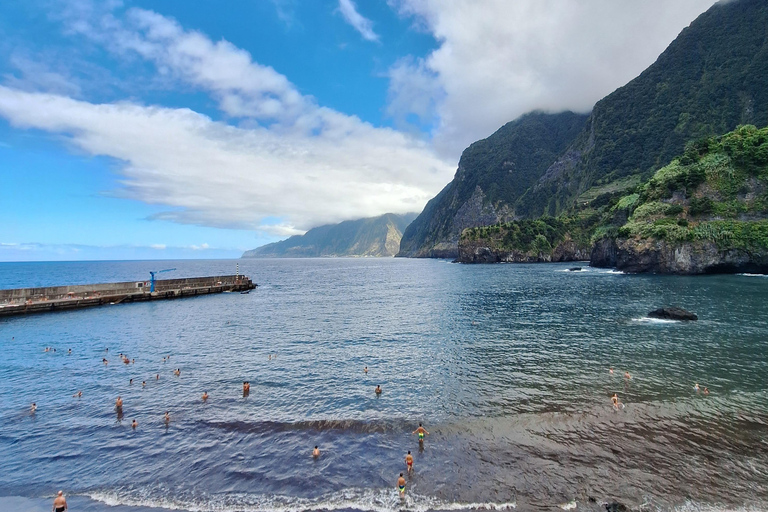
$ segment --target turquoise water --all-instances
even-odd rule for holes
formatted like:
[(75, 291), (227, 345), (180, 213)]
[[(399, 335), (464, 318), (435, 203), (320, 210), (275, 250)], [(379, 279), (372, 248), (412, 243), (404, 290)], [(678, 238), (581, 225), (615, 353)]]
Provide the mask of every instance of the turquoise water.
[[(565, 271), (574, 264), (465, 266), (438, 260), (376, 259), (275, 260), (0, 264), (0, 288), (146, 279), (149, 270), (177, 267), (168, 278), (233, 273), (235, 264), (261, 286), (249, 294), (225, 294), (174, 301), (108, 306), (80, 311), (0, 319), (0, 495), (33, 508), (62, 488), (86, 511), (119, 504), (133, 511), (158, 506), (183, 510), (363, 510), (370, 511), (493, 508), (598, 510), (601, 502), (619, 501), (641, 509), (765, 508), (768, 501), (768, 408), (766, 401), (768, 278), (757, 276), (631, 276), (587, 267), (581, 272)], [(650, 321), (646, 312), (669, 303), (697, 312), (701, 320), (690, 323)], [(416, 457), (404, 503), (399, 500), (394, 486), (408, 450)], [(421, 448), (412, 432), (421, 421), (430, 433)], [(119, 394), (124, 399), (123, 418), (118, 418), (112, 405)], [(610, 404), (614, 392), (626, 406), (617, 412)], [(126, 366), (116, 357), (120, 351), (137, 360)], [(694, 383), (710, 388), (709, 396), (693, 390)], [(244, 380), (251, 381), (251, 395), (242, 397)], [(315, 444), (322, 450), (317, 460), (310, 455)]]

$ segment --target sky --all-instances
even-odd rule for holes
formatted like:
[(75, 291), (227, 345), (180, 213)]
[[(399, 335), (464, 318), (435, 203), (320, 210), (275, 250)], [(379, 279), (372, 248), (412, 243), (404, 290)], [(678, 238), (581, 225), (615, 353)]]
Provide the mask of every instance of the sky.
[(589, 112), (595, 102), (638, 75), (714, 0), (318, 0), (229, 0), (225, 2), (177, 0), (29, 0), (0, 3), (0, 261), (123, 259), (233, 258), (245, 251), (325, 224), (385, 214), (417, 212), (451, 180), (463, 149), (531, 110)]

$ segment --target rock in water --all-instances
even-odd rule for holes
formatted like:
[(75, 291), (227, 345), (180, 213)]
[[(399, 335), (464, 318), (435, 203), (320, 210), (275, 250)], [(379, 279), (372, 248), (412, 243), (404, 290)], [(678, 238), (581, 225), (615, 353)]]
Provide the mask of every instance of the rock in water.
[(583, 269), (580, 267), (572, 267), (574, 268), (569, 268), (568, 271), (573, 272), (580, 271)]
[(606, 503), (605, 506), (607, 512), (627, 512), (629, 511), (628, 507), (623, 504), (616, 502), (612, 502), (614, 503)]
[(687, 321), (693, 321), (698, 320), (697, 315), (684, 309), (677, 307), (665, 307), (649, 312), (647, 317), (654, 318)]

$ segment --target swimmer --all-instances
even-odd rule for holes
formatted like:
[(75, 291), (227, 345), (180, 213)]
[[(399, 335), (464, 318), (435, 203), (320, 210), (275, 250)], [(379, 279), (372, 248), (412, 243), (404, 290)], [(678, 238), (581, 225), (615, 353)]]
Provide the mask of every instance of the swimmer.
[(118, 396), (115, 403), (115, 409), (117, 410), (121, 410), (123, 405), (123, 401), (121, 397), (119, 396)]
[(164, 417), (164, 421), (166, 424), (170, 422), (170, 418), (169, 411), (166, 411)]
[(694, 389), (697, 392), (701, 391), (700, 390), (700, 388), (697, 382), (696, 384), (695, 382)]
[(403, 478), (403, 473), (401, 472), (397, 483), (400, 496), (402, 498), (404, 497), (406, 485), (406, 481), (404, 477)]
[(418, 438), (420, 443), (424, 442), (424, 437), (425, 435), (429, 435), (429, 433), (423, 428), (422, 423), (419, 423), (419, 427), (414, 431), (411, 433), (416, 434), (418, 434)]
[(82, 397), (82, 391), (79, 391), (73, 395), (73, 397), (77, 397), (78, 398)]
[(68, 349), (68, 355), (72, 353), (72, 349), (70, 349), (72, 348)]
[(208, 391), (204, 391), (203, 396), (202, 394), (202, 399), (205, 403), (209, 397), (209, 396), (207, 392)]
[(138, 423), (136, 419), (135, 418), (132, 422), (131, 426), (134, 430), (135, 429), (138, 427)]
[(407, 469), (409, 472), (413, 470), (413, 456), (412, 456), (410, 451), (408, 451), (405, 460), (406, 461)]
[(364, 373), (366, 373), (367, 375), (368, 371), (368, 367), (366, 365), (364, 368)]
[(130, 360), (128, 358), (124, 358), (123, 360), (124, 364), (130, 364)]
[(180, 369), (176, 368), (178, 369), (174, 370), (174, 375), (176, 376), (180, 376)]
[(107, 348), (105, 348), (105, 352), (108, 352), (109, 349)]
[(631, 374), (627, 371), (625, 371), (625, 375), (623, 376), (627, 379), (631, 379), (632, 378)]
[(63, 491), (59, 490), (56, 497), (54, 500), (53, 505), (53, 512), (64, 512), (68, 510), (68, 506), (66, 500), (63, 495)]
[(32, 403), (30, 408), (30, 412), (34, 414), (37, 408), (36, 403)]
[(611, 398), (614, 409), (618, 410), (619, 406), (619, 399), (617, 393), (615, 393)]
[(375, 389), (375, 393), (378, 395), (382, 393), (382, 390), (380, 385), (377, 385)]
[(142, 387), (145, 387), (146, 385), (146, 381), (142, 381)]
[(129, 385), (132, 385), (133, 384), (133, 380), (132, 377), (129, 381)]
[(156, 380), (159, 380), (159, 374), (156, 374)]
[(272, 361), (270, 360), (272, 360), (272, 356), (270, 353), (268, 356), (268, 360)]
[(135, 359), (132, 359), (131, 362), (133, 364), (135, 364)]
[(250, 382), (248, 381), (244, 381), (243, 384), (243, 395), (246, 396), (249, 394), (250, 390)]
[(614, 374), (614, 372), (613, 368), (609, 368), (609, 372), (610, 374)]
[(105, 358), (103, 358), (102, 361), (104, 365), (108, 365), (108, 360)]
[(709, 391), (707, 387), (705, 387), (704, 390), (704, 394), (707, 395), (709, 394)]
[(320, 456), (320, 451), (318, 447), (319, 446), (315, 446), (313, 452), (313, 457), (316, 458)]
[(49, 350), (49, 347), (45, 347), (44, 352), (49, 352), (50, 348)]

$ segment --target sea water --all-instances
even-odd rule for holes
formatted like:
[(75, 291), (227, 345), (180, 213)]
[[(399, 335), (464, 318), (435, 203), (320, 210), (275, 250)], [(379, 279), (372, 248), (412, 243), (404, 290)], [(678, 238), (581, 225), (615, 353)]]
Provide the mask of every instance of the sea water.
[[(0, 263), (0, 288), (148, 279), (148, 271), (176, 267), (167, 278), (235, 273), (236, 266), (260, 285), (249, 294), (230, 293), (169, 301), (113, 305), (75, 311), (0, 319), (0, 507), (4, 510), (48, 510), (55, 491), (63, 489), (72, 509), (121, 512), (155, 510), (292, 512), (309, 510), (410, 511), (482, 509), (553, 510), (600, 510), (603, 503), (617, 501), (642, 510), (763, 510), (768, 501), (768, 277), (743, 275), (681, 277), (624, 274), (584, 266), (581, 272), (566, 271), (574, 264), (506, 265), (461, 265), (442, 260), (382, 259), (306, 259), (218, 261), (37, 263)], [(698, 322), (659, 322), (646, 317), (650, 309), (675, 304), (699, 314)], [(400, 472), (407, 473), (406, 499), (400, 500), (395, 485)], [(422, 445), (412, 433), (421, 421), (429, 433)], [(406, 472), (405, 455), (410, 450), (415, 460), (413, 473)], [(124, 401), (122, 417), (113, 408), (118, 394)], [(614, 392), (625, 406), (617, 411), (610, 402)], [(243, 398), (242, 381), (251, 381), (250, 395)], [(117, 354), (123, 352), (136, 363), (122, 364)], [(316, 444), (322, 455), (311, 457)]]

